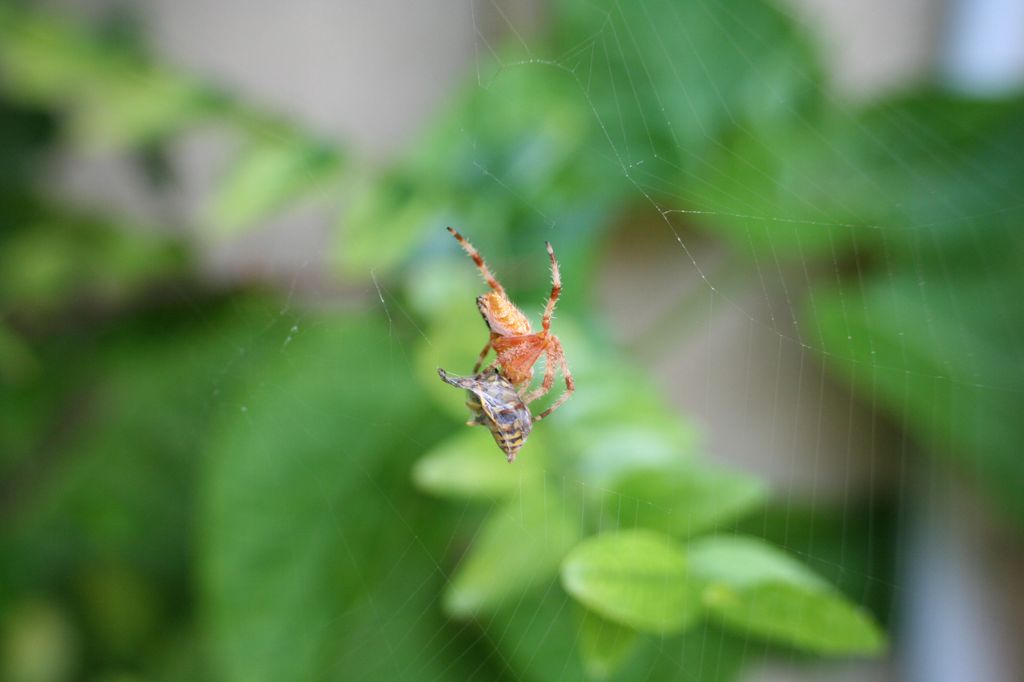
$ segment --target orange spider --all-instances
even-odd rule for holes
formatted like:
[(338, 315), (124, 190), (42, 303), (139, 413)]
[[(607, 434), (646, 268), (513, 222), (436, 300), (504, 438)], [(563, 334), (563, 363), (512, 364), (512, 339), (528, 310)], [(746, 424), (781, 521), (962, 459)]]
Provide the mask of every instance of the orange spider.
[(527, 388), (533, 378), (533, 366), (543, 353), (546, 357), (546, 367), (542, 385), (522, 398), (528, 404), (548, 393), (552, 386), (556, 369), (560, 367), (565, 381), (565, 390), (549, 408), (532, 419), (536, 422), (549, 415), (571, 396), (574, 390), (574, 381), (565, 360), (561, 342), (550, 330), (552, 314), (561, 291), (561, 283), (558, 265), (550, 243), (545, 242), (551, 263), (552, 277), (552, 289), (543, 315), (541, 332), (533, 333), (529, 320), (509, 299), (503, 287), (490, 272), (481, 256), (471, 244), (452, 227), (447, 228), (471, 257), (492, 291), (477, 298), (477, 305), (490, 331), (490, 338), (481, 353), (472, 373), (477, 374), (488, 352), (493, 348), (497, 356), (495, 363), (500, 365), (502, 373), (518, 390)]

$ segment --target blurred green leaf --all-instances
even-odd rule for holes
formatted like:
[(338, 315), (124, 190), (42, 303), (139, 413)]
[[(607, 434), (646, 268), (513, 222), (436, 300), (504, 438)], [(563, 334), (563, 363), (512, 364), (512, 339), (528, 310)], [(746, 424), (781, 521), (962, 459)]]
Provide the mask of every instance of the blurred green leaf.
[(614, 514), (615, 521), (625, 527), (646, 527), (686, 538), (726, 524), (742, 516), (765, 500), (766, 492), (764, 485), (755, 479), (735, 473), (695, 465), (686, 467), (641, 469), (628, 472), (616, 479), (606, 492), (604, 508), (608, 514)]
[(184, 276), (188, 271), (189, 260), (181, 244), (165, 235), (140, 226), (115, 224), (96, 218), (79, 216), (46, 207), (36, 207), (26, 219), (0, 237), (0, 311), (31, 319), (38, 319), (84, 302), (109, 305), (126, 302), (149, 286)]
[(1024, 413), (1024, 351), (1015, 341), (1016, 330), (1024, 329), (1024, 315), (1016, 312), (1011, 293), (1024, 287), (1024, 268), (994, 264), (992, 269), (961, 277), (955, 289), (914, 272), (895, 273), (866, 287), (815, 288), (805, 309), (812, 329), (819, 333), (813, 344), (824, 352), (830, 368), (859, 391), (898, 418), (929, 449), (958, 463), (994, 491), (1000, 504), (1019, 521), (1024, 520), (1024, 504), (1019, 493), (1024, 483), (1024, 460), (1020, 456), (1024, 425), (1017, 416)]
[(767, 130), (745, 130), (713, 153), (714, 183), (694, 186), (688, 195), (702, 225), (726, 235), (741, 249), (752, 251), (753, 257), (766, 253), (805, 260), (815, 257), (834, 258), (853, 249), (861, 251), (884, 249), (888, 260), (946, 263), (998, 252), (999, 245), (1009, 243), (1024, 214), (1013, 190), (1024, 181), (1024, 164), (1007, 151), (1024, 145), (1024, 98), (979, 100), (926, 89), (878, 102), (860, 112), (832, 108), (808, 121), (784, 123)]
[(435, 404), (442, 408), (454, 420), (467, 421), (471, 414), (466, 406), (466, 393), (443, 382), (438, 376), (437, 369), (442, 368), (456, 375), (470, 375), (473, 365), (488, 337), (487, 328), (475, 306), (472, 296), (473, 289), (469, 289), (462, 301), (450, 301), (448, 306), (434, 316), (435, 323), (427, 328), (425, 335), (429, 342), (418, 345), (415, 352), (415, 380)]
[(442, 442), (417, 461), (413, 469), (413, 480), (419, 489), (436, 495), (472, 499), (497, 499), (511, 496), (527, 488), (539, 487), (544, 473), (543, 462), (544, 456), (539, 439), (529, 439), (528, 456), (523, 456), (510, 466), (485, 427), (475, 426)]
[[(45, 348), (16, 405), (0, 417), (0, 463), (15, 473), (12, 533), (4, 529), (3, 576), (18, 588), (59, 585), (84, 574), (83, 622), (138, 651), (153, 651), (145, 619), (131, 619), (177, 601), (189, 621), (188, 532), (198, 527), (208, 644), (181, 647), (182, 655), (209, 648), (227, 679), (577, 679), (584, 671), (571, 649), (577, 637), (591, 673), (636, 680), (680, 674), (703, 680), (731, 678), (743, 660), (749, 632), (820, 651), (850, 652), (856, 627), (848, 604), (806, 569), (762, 556), (735, 568), (727, 551), (699, 544), (716, 580), (702, 595), (743, 639), (706, 627), (698, 636), (664, 636), (691, 623), (699, 606), (686, 553), (668, 537), (641, 530), (600, 536), (577, 545), (563, 564), (562, 581), (591, 610), (575, 630), (566, 598), (551, 582), (559, 560), (608, 501), (632, 499), (637, 524), (684, 536), (731, 522), (763, 498), (761, 487), (746, 478), (703, 469), (656, 476), (697, 453), (696, 432), (603, 343), (603, 330), (570, 324), (587, 299), (568, 290), (559, 329), (582, 389), (544, 428), (559, 454), (546, 463), (539, 432), (518, 466), (508, 467), (483, 429), (474, 429), (433, 448), (434, 437), (456, 422), (429, 412), (431, 393), (464, 418), (463, 397), (436, 379), (436, 366), (466, 372), (486, 335), (467, 293), (464, 321), (443, 316), (459, 287), (437, 280), (445, 223), (479, 231), (485, 253), (505, 261), (503, 282), (532, 296), (548, 283), (538, 246), (553, 231), (567, 281), (587, 292), (601, 239), (628, 206), (697, 208), (739, 243), (809, 259), (824, 253), (842, 270), (846, 252), (881, 245), (880, 219), (902, 229), (888, 244), (913, 264), (990, 266), (1018, 213), (1007, 174), (1021, 129), (1007, 110), (971, 109), (965, 125), (917, 125), (922, 110), (894, 108), (845, 121), (823, 108), (818, 70), (795, 23), (763, 2), (607, 4), (565, 0), (557, 4), (547, 33), (527, 47), (496, 47), (496, 55), (398, 167), (358, 187), (344, 219), (338, 258), (346, 271), (375, 281), (390, 328), (353, 316), (312, 316), (301, 332), (277, 307), (231, 322), (201, 305), (187, 334), (157, 315), (107, 349), (109, 329), (101, 324)], [(240, 231), (338, 177), (339, 152), (183, 77), (61, 24), (0, 5), (0, 64), (6, 92), (68, 114), (79, 140), (143, 146), (209, 117), (242, 131), (249, 146), (214, 194), (209, 220), (223, 232)], [(32, 239), (0, 247), (0, 292), (4, 309), (56, 311), (85, 295), (120, 304), (174, 266), (133, 248), (91, 250), (42, 219), (24, 223)], [(936, 330), (950, 333), (949, 357), (926, 343), (921, 371), (995, 392), (1018, 393), (1019, 376), (990, 370), (1020, 359), (1007, 352), (996, 362), (975, 359), (1020, 338), (1009, 314), (1004, 330), (982, 322), (989, 348), (963, 337), (979, 318), (940, 313)], [(420, 451), (412, 482), (436, 495), (501, 500), (448, 582), (445, 561), (462, 550), (460, 521), (411, 489), (408, 468)], [(783, 611), (807, 602), (822, 633), (836, 620), (849, 631), (809, 639), (805, 621), (785, 620), (766, 633), (769, 610)], [(866, 365), (825, 322), (829, 360), (876, 368), (874, 337)], [(410, 368), (401, 327), (411, 310), (431, 320)], [(979, 187), (957, 187), (965, 171), (940, 168), (948, 148), (973, 172), (995, 169)], [(192, 471), (203, 465), (204, 516), (192, 519)], [(412, 294), (394, 295), (387, 272), (406, 265)], [(594, 491), (571, 504), (562, 498), (567, 483)], [(749, 611), (729, 611), (736, 594), (754, 604)], [(636, 638), (624, 621), (662, 636)], [(1006, 134), (972, 137), (970, 126)], [(934, 105), (952, 119), (967, 110)], [(940, 249), (919, 248), (942, 232)], [(942, 202), (922, 190), (948, 189)], [(444, 607), (469, 622), (444, 620)], [(1001, 445), (1017, 434), (991, 432)], [(975, 397), (950, 391), (950, 403)], [(933, 317), (907, 317), (927, 328)], [(934, 139), (953, 146), (934, 153)], [(175, 623), (189, 637), (196, 625)]]
[(743, 1), (676, 3), (669, 0), (616, 5), (568, 0), (557, 3), (548, 39), (526, 46), (511, 41), (499, 48), (460, 94), (397, 167), (359, 190), (342, 222), (344, 235), (337, 252), (345, 272), (391, 269), (421, 249), (434, 225), (449, 224), (523, 236), (557, 225), (563, 252), (575, 257), (630, 204), (716, 198), (693, 206), (722, 214), (750, 214), (755, 208), (743, 202), (766, 183), (754, 173), (754, 191), (742, 187), (738, 196), (715, 188), (728, 185), (738, 169), (751, 176), (742, 163), (723, 164), (718, 154), (736, 134), (797, 124), (814, 134), (814, 114), (821, 106), (821, 78), (808, 42), (791, 19), (768, 3)]
[(568, 508), (557, 491), (534, 487), (523, 489), (520, 496), (505, 503), (489, 516), (453, 576), (444, 596), (444, 610), (453, 617), (464, 618), (495, 610), (508, 601), (520, 599), (523, 593), (548, 583), (558, 570), (559, 563), (580, 535), (578, 515)]
[(76, 635), (91, 660), (149, 672), (160, 666), (154, 657), (192, 616), (191, 568), (197, 455), (219, 403), (219, 392), (228, 392), (279, 347), (293, 321), (278, 314), (281, 302), (238, 298), (217, 301), (193, 292), (181, 307), (166, 302), (152, 309), (68, 324), (54, 337), (34, 340), (40, 370), (11, 394), (0, 417), (0, 580), (12, 594), (53, 594), (75, 615)]
[(120, 147), (130, 147), (151, 144), (199, 123), (225, 111), (224, 101), (211, 91), (172, 72), (153, 68), (140, 74), (131, 74), (95, 84), (96, 92), (78, 102), (71, 124), (72, 134), (85, 145), (94, 146), (106, 145)]
[[(425, 258), (410, 264), (403, 274), (403, 293), (408, 299), (411, 310), (424, 319), (460, 314), (457, 326), (464, 324), (463, 315), (467, 324), (471, 321), (473, 327), (479, 331), (483, 322), (475, 305), (466, 306), (466, 293), (476, 291), (480, 286), (480, 278), (475, 269), (466, 268), (464, 260), (456, 259), (457, 253), (451, 253), (449, 258)], [(437, 324), (430, 335), (432, 345), (436, 345), (435, 334), (446, 332), (451, 325), (446, 323)], [(473, 315), (468, 315), (467, 307), (473, 307)]]
[(90, 644), (91, 653), (113, 660), (129, 660), (133, 654), (152, 643), (164, 616), (165, 604), (155, 592), (155, 586), (143, 573), (121, 563), (99, 561), (85, 569), (77, 579), (81, 602), (85, 607), (85, 617), (93, 634)]
[(365, 180), (352, 186), (353, 194), (340, 220), (342, 240), (334, 252), (334, 259), (344, 274), (364, 278), (369, 271), (388, 271), (404, 261), (419, 243), (429, 238), (432, 229), (443, 229), (453, 217), (435, 204), (437, 199), (429, 177), (413, 178), (394, 171), (379, 177)]
[(836, 198), (836, 186), (849, 182), (847, 175), (861, 176), (846, 157), (830, 157), (827, 165), (820, 157), (829, 152), (832, 139), (824, 130), (829, 124), (816, 119), (813, 123), (801, 125), (777, 125), (768, 130), (740, 130), (724, 145), (711, 151), (708, 156), (716, 182), (687, 186), (687, 210), (677, 217), (728, 238), (736, 249), (754, 259), (762, 259), (768, 254), (811, 262), (819, 258), (834, 258), (856, 243), (869, 244), (880, 237), (878, 227), (866, 214), (858, 213)]
[(733, 131), (770, 125), (780, 120), (801, 120), (820, 99), (820, 76), (807, 39), (785, 14), (768, 3), (744, 0), (677, 2), (670, 0), (617, 4), (562, 0), (556, 24), (556, 41), (573, 52), (563, 57), (574, 69), (598, 120), (605, 140), (621, 165), (620, 173), (649, 194), (675, 196), (676, 191), (665, 187), (665, 177), (678, 177), (687, 187), (716, 186), (725, 178), (707, 159)]
[(803, 198), (827, 210), (838, 220), (878, 225), (890, 258), (912, 257), (921, 262), (955, 258), (958, 252), (979, 248), (977, 239), (984, 235), (991, 249), (1014, 233), (1024, 214), (1014, 189), (1024, 182), (1024, 163), (1007, 151), (1024, 145), (1024, 98), (983, 101), (927, 89), (879, 102), (852, 118), (844, 112), (833, 116), (803, 159), (807, 172), (820, 178)]
[(28, 377), (38, 371), (38, 361), (28, 343), (6, 325), (0, 324), (0, 381), (7, 384), (14, 385), (24, 382)]
[(200, 634), (200, 628), (192, 623), (187, 623), (169, 636), (156, 651), (150, 652), (146, 667), (146, 679), (155, 682), (179, 682), (184, 679), (196, 682), (213, 681), (217, 679), (212, 674), (208, 659), (208, 653)]
[(33, 205), (27, 195), (34, 179), (34, 171), (41, 157), (51, 150), (54, 141), (55, 123), (52, 113), (44, 110), (22, 105), (0, 96), (0, 147), (5, 151), (0, 157), (0, 204), (5, 212), (8, 225), (14, 224)]
[(252, 142), (215, 190), (208, 213), (213, 228), (223, 233), (234, 233), (264, 219), (284, 206), (307, 195), (330, 179), (340, 168), (340, 156), (332, 149), (283, 131), (268, 131)]
[(78, 140), (90, 145), (109, 144), (122, 146), (148, 143), (180, 130), (213, 113), (225, 113), (224, 102), (207, 89), (166, 68), (148, 64), (139, 56), (117, 45), (94, 38), (54, 17), (18, 11), (6, 6), (0, 10), (0, 70), (5, 76), (5, 86), (9, 92), (25, 100), (59, 107), (71, 116), (71, 126)]
[(487, 614), (473, 621), (480, 635), (487, 638), (500, 658), (508, 663), (510, 670), (521, 679), (530, 679), (539, 682), (583, 681), (587, 679), (577, 647), (579, 630), (572, 600), (560, 587), (556, 576), (552, 576), (542, 587), (524, 593), (520, 599), (508, 600), (492, 614)]
[(587, 675), (594, 679), (606, 679), (622, 667), (628, 657), (635, 649), (637, 634), (636, 630), (605, 619), (589, 610), (581, 609), (579, 628), (579, 649)]
[(853, 597), (879, 618), (883, 627), (891, 617), (897, 616), (897, 598), (894, 591), (898, 577), (892, 557), (897, 555), (896, 546), (900, 541), (899, 501), (895, 497), (895, 490), (889, 494), (874, 490), (862, 496), (852, 496), (842, 505), (823, 505), (815, 498), (800, 499), (791, 496), (774, 498), (749, 517), (736, 524), (736, 533), (755, 536), (796, 556), (809, 568), (843, 593)]
[(16, 8), (10, 3), (4, 3), (0, 8), (0, 64), (4, 77), (5, 89), (15, 95), (28, 100), (53, 104), (61, 104), (73, 101), (114, 66), (110, 61), (117, 62), (88, 41), (70, 25), (54, 17), (30, 13)]
[(595, 490), (608, 488), (618, 476), (637, 468), (672, 468), (693, 460), (700, 452), (700, 436), (693, 423), (669, 406), (660, 392), (637, 367), (624, 361), (616, 351), (603, 345), (603, 332), (599, 329), (585, 330), (562, 319), (559, 330), (577, 385), (586, 388), (577, 391), (559, 410), (556, 423), (564, 453), (568, 453), (575, 475)]
[(795, 584), (806, 589), (823, 589), (827, 584), (817, 575), (788, 555), (758, 539), (739, 536), (716, 536), (695, 541), (689, 545), (693, 574), (704, 579), (740, 588), (767, 582), (779, 582)]
[[(418, 578), (423, 590), (438, 565), (429, 558), (440, 548), (428, 549), (435, 521), (408, 484), (408, 471), (418, 442), (429, 442), (431, 430), (424, 418), (422, 398), (409, 381), (409, 366), (389, 348), (395, 341), (383, 326), (359, 316), (322, 317), (299, 332), (247, 387), (224, 398), (229, 409), (207, 451), (200, 545), (202, 578), (215, 660), (226, 679), (279, 681), (324, 678), (355, 663), (346, 657), (363, 657), (367, 636), (384, 627), (377, 619), (396, 610), (408, 596), (388, 587), (410, 551), (429, 560)], [(403, 660), (377, 657), (366, 664), (401, 667)], [(403, 619), (386, 627), (407, 628), (415, 624)], [(417, 592), (413, 578), (405, 577), (404, 589)], [(422, 648), (424, 640), (412, 639), (408, 646)], [(426, 667), (423, 674), (441, 674), (439, 669)]]
[(21, 11), (5, 5), (0, 10), (0, 71), (5, 77), (3, 84), (10, 94), (30, 102), (49, 105), (71, 116), (70, 126), (77, 140), (86, 144), (149, 145), (204, 120), (226, 123), (248, 136), (250, 146), (215, 190), (207, 219), (222, 232), (234, 232), (303, 197), (332, 177), (341, 167), (341, 155), (336, 147), (315, 141), (306, 132), (277, 121), (275, 117), (246, 106), (204, 84), (192, 80), (115, 43), (110, 43), (45, 14)]
[(60, 682), (71, 679), (81, 656), (81, 646), (69, 615), (53, 603), (30, 597), (5, 606), (3, 618), (0, 622), (0, 651), (4, 652), (0, 660), (0, 673), (7, 682)]
[(753, 538), (720, 536), (697, 541), (688, 546), (693, 576), (703, 583), (701, 601), (710, 614), (729, 627), (808, 650), (828, 654), (879, 654), (885, 647), (884, 636), (869, 614), (849, 601), (807, 568), (771, 545)]
[[(507, 604), (492, 617), (479, 624), (514, 673), (522, 678), (546, 682), (561, 682), (594, 679), (585, 667), (582, 652), (584, 632), (580, 628), (579, 605), (556, 584), (550, 584), (547, 588), (524, 595), (522, 600)], [(748, 659), (754, 655), (748, 640), (733, 636), (709, 622), (680, 635), (645, 636), (634, 633), (630, 650), (616, 664), (615, 669), (608, 669), (605, 679), (627, 681), (638, 680), (698, 680), (702, 682), (729, 682), (736, 679)], [(602, 619), (608, 628), (625, 628)]]
[(333, 661), (319, 678), (330, 680), (449, 680), (456, 682), (471, 680), (482, 682), (505, 679), (508, 665), (489, 648), (490, 641), (462, 624), (446, 619), (439, 606), (438, 593), (445, 581), (432, 553), (449, 541), (444, 528), (433, 528), (421, 523), (420, 528), (431, 547), (417, 546), (406, 552), (396, 551), (390, 553), (389, 558), (393, 563), (382, 578), (358, 596), (352, 609), (336, 618), (325, 633), (319, 634), (332, 654)]
[[(593, 252), (581, 247), (593, 240), (595, 231), (603, 228), (632, 189), (621, 177), (621, 168), (605, 152), (606, 142), (594, 143), (600, 132), (578, 81), (563, 69), (552, 66), (502, 69), (483, 89), (475, 82), (467, 85), (396, 167), (357, 188), (342, 218), (336, 259), (345, 274), (363, 275), (372, 268), (379, 274), (411, 261), (412, 256), (446, 240), (453, 249), (449, 235), (437, 231), (448, 225), (456, 226), (487, 256), (495, 251), (486, 247), (497, 242), (516, 258), (528, 248), (540, 267), (546, 265), (541, 246), (553, 227), (559, 228), (555, 246), (565, 273), (581, 267), (574, 261)], [(506, 276), (504, 284), (515, 289)]]
[(584, 605), (608, 620), (643, 631), (658, 633), (678, 632), (690, 625), (698, 614), (697, 593), (690, 581), (688, 565), (682, 550), (674, 540), (660, 533), (642, 530), (634, 530), (602, 534), (585, 540), (572, 549), (561, 565), (562, 584), (569, 593)]
[[(163, 579), (185, 569), (187, 538), (192, 524), (193, 482), (196, 452), (208, 429), (217, 393), (248, 377), (248, 371), (263, 359), (269, 343), (284, 335), (286, 319), (268, 325), (263, 301), (235, 299), (230, 307), (196, 298), (181, 308), (172, 306), (81, 330), (73, 328), (36, 347), (41, 371), (31, 382), (15, 391), (0, 420), (0, 459), (6, 464), (0, 494), (5, 514), (1, 528), (10, 583), (37, 589), (84, 574), (92, 563), (105, 561), (145, 571), (150, 579)], [(38, 542), (40, 538), (60, 538), (60, 542)]]

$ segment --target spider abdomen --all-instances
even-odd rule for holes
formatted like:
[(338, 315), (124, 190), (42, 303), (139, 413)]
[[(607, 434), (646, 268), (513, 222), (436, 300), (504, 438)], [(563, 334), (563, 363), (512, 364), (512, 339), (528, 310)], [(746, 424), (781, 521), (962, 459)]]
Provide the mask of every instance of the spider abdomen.
[(480, 311), (491, 332), (504, 336), (515, 336), (531, 334), (532, 330), (529, 320), (508, 298), (496, 292), (491, 292), (477, 297), (477, 304)]

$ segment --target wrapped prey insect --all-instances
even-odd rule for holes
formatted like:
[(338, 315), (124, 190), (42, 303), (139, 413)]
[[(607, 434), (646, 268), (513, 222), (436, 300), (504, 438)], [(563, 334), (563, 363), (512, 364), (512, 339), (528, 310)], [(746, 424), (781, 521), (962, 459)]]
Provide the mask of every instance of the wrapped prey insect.
[(449, 374), (444, 370), (439, 368), (438, 373), (441, 379), (450, 385), (467, 390), (468, 394), (466, 404), (473, 414), (473, 418), (468, 421), (467, 425), (482, 425), (488, 428), (498, 446), (505, 454), (509, 463), (513, 462), (526, 440), (531, 430), (533, 421), (532, 415), (513, 385), (494, 368), (489, 368), (478, 374), (470, 377), (461, 377)]

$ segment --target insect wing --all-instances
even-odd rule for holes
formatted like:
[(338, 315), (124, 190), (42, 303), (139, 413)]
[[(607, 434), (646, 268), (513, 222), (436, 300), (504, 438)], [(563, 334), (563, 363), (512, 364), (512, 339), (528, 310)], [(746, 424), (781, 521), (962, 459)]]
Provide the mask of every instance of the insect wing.
[(499, 425), (510, 423), (510, 415), (514, 414), (515, 405), (510, 405), (499, 397), (488, 393), (484, 391), (474, 392), (479, 401), (480, 408), (489, 419)]
[(467, 390), (467, 405), (474, 417), (466, 424), (487, 426), (499, 447), (504, 451), (509, 462), (514, 461), (517, 453), (525, 442), (532, 428), (533, 419), (531, 414), (512, 384), (497, 371), (492, 369), (471, 377), (457, 377), (446, 373), (443, 369), (438, 369), (439, 375), (447, 383)]

